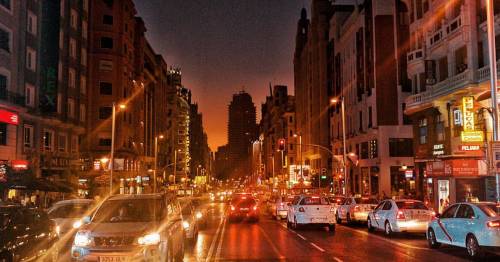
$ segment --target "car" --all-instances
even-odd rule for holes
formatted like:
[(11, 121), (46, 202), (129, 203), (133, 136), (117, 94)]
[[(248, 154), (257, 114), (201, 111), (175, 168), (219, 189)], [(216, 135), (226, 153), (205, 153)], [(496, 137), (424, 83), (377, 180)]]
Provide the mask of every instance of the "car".
[(287, 195), (289, 196), (281, 196), (274, 199), (274, 202), (271, 202), (270, 207), (270, 212), (272, 217), (278, 220), (282, 219), (286, 219), (288, 214), (288, 204), (292, 202), (296, 196), (292, 195)]
[(186, 240), (191, 244), (197, 243), (196, 242), (198, 238), (199, 230), (198, 220), (196, 216), (196, 213), (191, 200), (189, 199), (180, 199), (179, 201), (181, 206), (183, 223), (182, 221), (182, 224), (185, 232)]
[(377, 229), (384, 231), (385, 235), (389, 236), (395, 232), (402, 232), (421, 233), (425, 234), (427, 230), (428, 224), (435, 215), (435, 212), (431, 210), (421, 201), (409, 199), (394, 200), (390, 199), (383, 201), (376, 206), (374, 210), (370, 211), (367, 218), (367, 223), (368, 231), (372, 232)]
[(332, 195), (334, 196), (329, 196), (328, 198), (332, 207), (334, 208), (336, 214), (339, 206), (343, 204), (346, 198), (347, 197), (342, 196), (338, 196)]
[(429, 247), (434, 249), (439, 247), (442, 244), (446, 244), (466, 248), (468, 255), (473, 258), (481, 257), (485, 250), (492, 250), (498, 253), (500, 246), (500, 205), (492, 202), (477, 202), (475, 203), (461, 202), (449, 206), (441, 215), (437, 215), (429, 224), (426, 235)]
[(2, 203), (0, 206), (0, 261), (19, 261), (38, 260), (47, 261), (58, 261), (59, 257), (58, 238), (58, 229), (54, 221), (49, 219), (46, 212), (42, 210), (28, 208), (15, 204)]
[(201, 197), (196, 197), (192, 198), (192, 204), (195, 210), (195, 215), (200, 229), (206, 228), (208, 223), (208, 210), (206, 205), (207, 203), (206, 199), (205, 199)]
[(259, 208), (256, 200), (253, 196), (249, 195), (241, 195), (243, 196), (233, 197), (230, 203), (228, 217), (229, 221), (234, 221), (240, 219), (248, 219), (255, 222), (259, 222)]
[(182, 261), (184, 256), (185, 238), (182, 223), (181, 208), (175, 194), (155, 193), (153, 194), (127, 195), (113, 195), (109, 197), (100, 205), (92, 216), (85, 218), (85, 224), (80, 227), (75, 236), (71, 250), (71, 258), (76, 261), (123, 261), (127, 260), (138, 261)]
[(60, 230), (60, 236), (63, 247), (69, 247), (73, 240), (74, 235), (76, 231), (82, 224), (82, 219), (87, 216), (91, 215), (95, 208), (95, 201), (88, 199), (73, 199), (71, 200), (65, 200), (55, 203), (52, 207), (47, 210), (48, 217), (54, 221)]
[(344, 220), (349, 224), (355, 222), (367, 222), (368, 213), (375, 208), (378, 204), (378, 200), (374, 198), (370, 197), (347, 197), (343, 203), (339, 205), (336, 211), (336, 221), (340, 224)]
[(302, 195), (295, 198), (288, 208), (287, 223), (288, 228), (297, 229), (305, 225), (316, 225), (326, 227), (328, 227), (330, 232), (335, 231), (335, 216), (333, 210), (327, 197), (315, 195)]

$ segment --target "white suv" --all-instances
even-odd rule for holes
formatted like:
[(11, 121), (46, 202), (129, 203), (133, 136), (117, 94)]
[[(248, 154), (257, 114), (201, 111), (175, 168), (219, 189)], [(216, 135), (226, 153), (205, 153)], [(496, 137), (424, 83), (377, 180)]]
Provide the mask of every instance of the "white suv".
[(334, 210), (331, 206), (329, 201), (327, 197), (319, 196), (302, 195), (295, 198), (293, 202), (289, 206), (288, 211), (287, 222), (287, 226), (296, 229), (303, 225), (317, 225), (326, 227), (327, 226), (332, 233), (335, 229), (335, 219)]

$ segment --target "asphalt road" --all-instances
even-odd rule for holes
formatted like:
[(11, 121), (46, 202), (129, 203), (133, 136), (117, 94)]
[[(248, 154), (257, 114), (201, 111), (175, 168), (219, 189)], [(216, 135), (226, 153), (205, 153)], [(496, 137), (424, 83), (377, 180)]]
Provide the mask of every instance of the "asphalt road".
[[(197, 242), (186, 250), (185, 261), (325, 261), (434, 261), (467, 261), (466, 253), (464, 249), (447, 246), (434, 250), (428, 249), (424, 235), (417, 235), (403, 234), (388, 238), (381, 233), (368, 233), (364, 225), (353, 226), (337, 225), (335, 232), (330, 232), (326, 229), (316, 228), (306, 228), (295, 231), (286, 228), (286, 223), (273, 220), (267, 215), (262, 214), (260, 221), (256, 223), (246, 222), (228, 222), (224, 216), (225, 212), (225, 204), (216, 203), (208, 206), (208, 227), (201, 231)], [(500, 257), (490, 254), (482, 261), (500, 261)]]

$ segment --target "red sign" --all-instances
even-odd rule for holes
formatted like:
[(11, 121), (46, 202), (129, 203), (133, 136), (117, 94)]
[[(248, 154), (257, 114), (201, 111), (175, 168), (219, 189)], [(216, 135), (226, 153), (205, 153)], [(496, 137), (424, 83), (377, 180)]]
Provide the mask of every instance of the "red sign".
[(12, 160), (11, 163), (11, 167), (16, 170), (24, 170), (28, 169), (28, 164), (29, 164), (27, 160)]
[(459, 148), (460, 151), (477, 151), (481, 150), (481, 146), (479, 145), (460, 145)]
[(427, 176), (431, 177), (444, 176), (454, 176), (452, 177), (461, 176), (479, 176), (479, 161), (472, 159), (453, 159), (451, 160), (437, 161), (431, 162), (427, 162), (426, 168), (426, 172)]
[(19, 123), (19, 116), (16, 114), (9, 111), (3, 110), (0, 109), (0, 122), (2, 122), (14, 125), (18, 125)]

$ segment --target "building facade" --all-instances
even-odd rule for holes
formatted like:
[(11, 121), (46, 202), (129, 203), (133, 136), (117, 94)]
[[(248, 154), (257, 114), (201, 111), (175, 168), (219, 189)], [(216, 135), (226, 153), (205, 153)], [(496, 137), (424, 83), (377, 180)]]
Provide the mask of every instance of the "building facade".
[[(413, 121), (416, 172), (422, 180), (422, 193), (439, 212), (448, 204), (469, 199), (495, 200), (495, 178), (491, 170), (491, 162), (487, 161), (488, 143), (492, 138), (492, 119), (488, 111), (491, 102), (489, 92), (490, 71), (486, 27), (486, 10), (484, 1), (458, 0), (453, 2), (443, 1), (434, 1), (412, 2), (408, 5), (410, 12), (410, 50), (407, 56), (409, 78), (412, 80), (412, 95), (406, 99), (406, 112)], [(495, 19), (500, 15), (500, 6), (495, 4)], [(496, 51), (500, 48), (499, 37), (497, 32)]]

